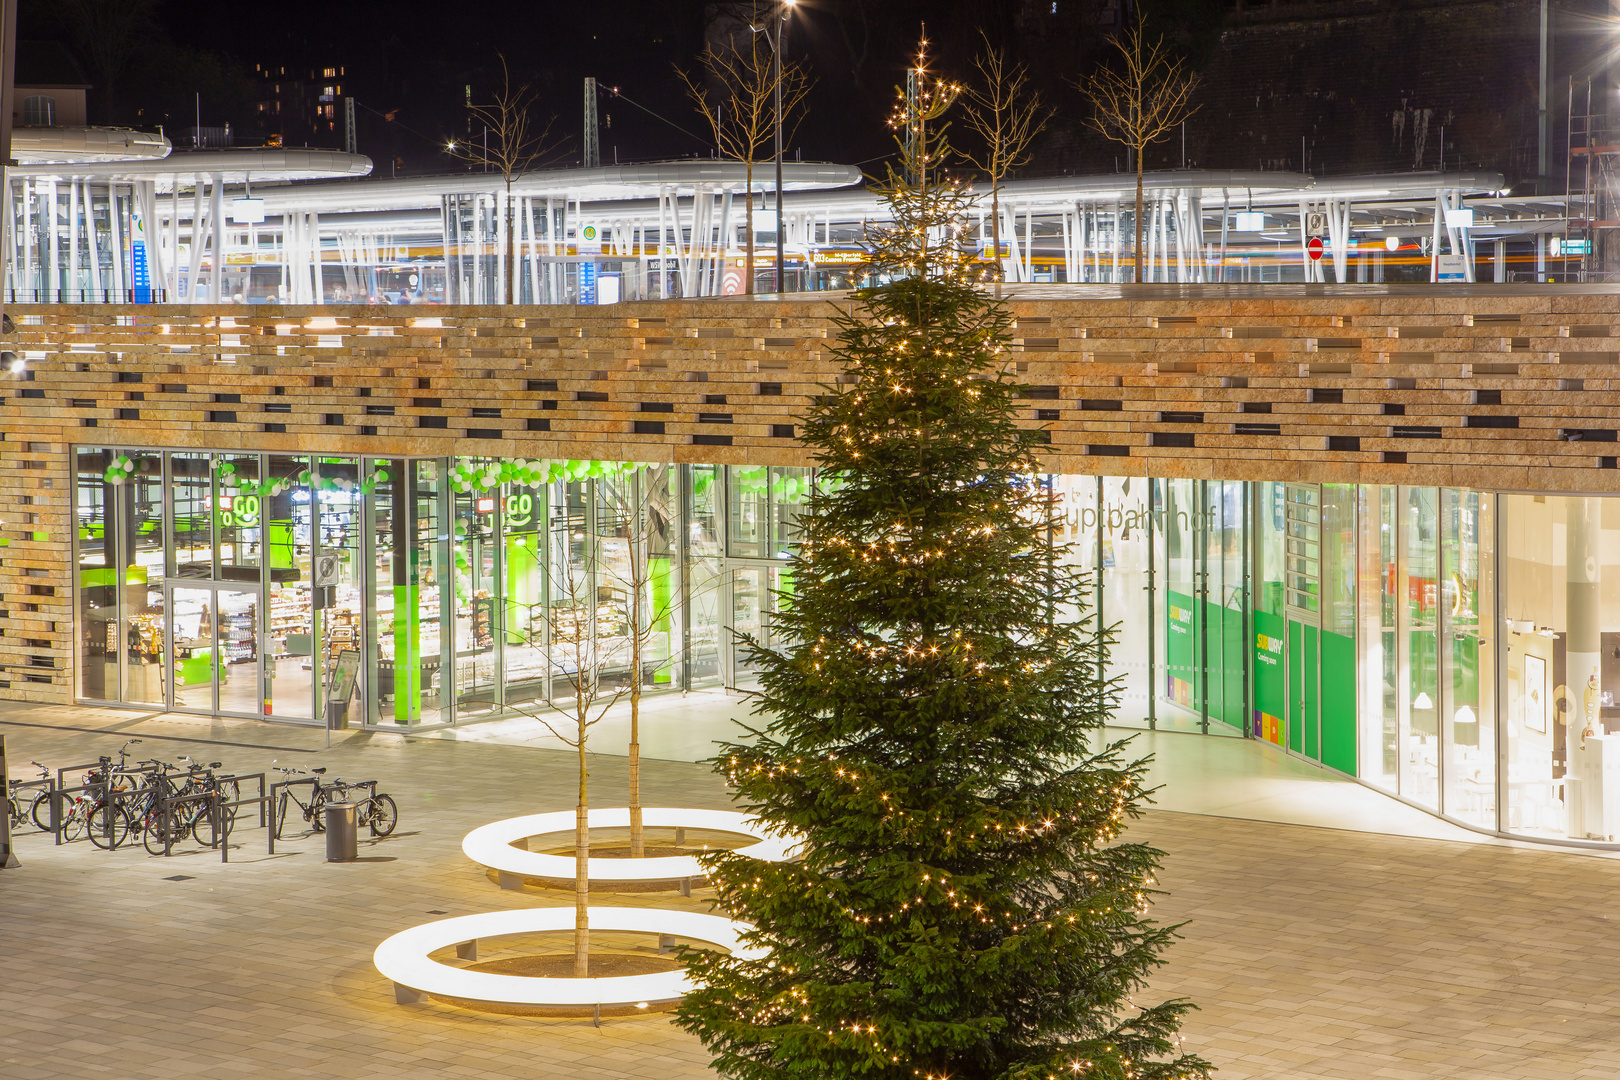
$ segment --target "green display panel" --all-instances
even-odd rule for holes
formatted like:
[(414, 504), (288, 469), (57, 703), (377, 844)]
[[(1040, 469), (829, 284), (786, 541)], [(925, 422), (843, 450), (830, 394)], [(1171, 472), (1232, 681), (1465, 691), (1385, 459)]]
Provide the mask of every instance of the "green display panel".
[(1254, 615), (1255, 626), (1253, 736), (1278, 745), (1283, 745), (1286, 694), (1285, 641), (1286, 624), (1283, 617), (1257, 610)]
[(1319, 668), (1319, 630), (1312, 625), (1288, 620), (1286, 649), (1288, 682), (1286, 693), (1287, 713), (1287, 745), (1289, 749), (1314, 760), (1320, 760), (1318, 676)]
[(1185, 708), (1196, 711), (1200, 708), (1197, 692), (1197, 641), (1192, 597), (1185, 594), (1166, 590), (1166, 697)]
[(1303, 717), (1304, 755), (1313, 760), (1321, 761), (1320, 736), (1320, 698), (1319, 693), (1320, 631), (1314, 626), (1305, 623), (1302, 627), (1304, 644), (1303, 663), (1303, 679), (1299, 695), (1303, 700)]
[[(648, 556), (648, 573), (651, 598), (651, 630), (655, 635), (662, 634), (668, 644), (672, 626), (673, 596), (674, 582), (672, 560), (666, 556)], [(669, 684), (673, 680), (674, 666), (667, 662), (660, 662), (654, 673), (654, 684)], [(666, 644), (664, 655), (668, 656), (670, 645)]]
[(1321, 635), (1320, 697), (1321, 701), (1321, 763), (1350, 775), (1356, 775), (1356, 659), (1354, 638), (1325, 631)]
[(1221, 721), (1239, 730), (1244, 729), (1246, 708), (1244, 649), (1244, 613), (1241, 608), (1222, 607), (1220, 627), (1222, 650), (1220, 667), (1223, 699)]

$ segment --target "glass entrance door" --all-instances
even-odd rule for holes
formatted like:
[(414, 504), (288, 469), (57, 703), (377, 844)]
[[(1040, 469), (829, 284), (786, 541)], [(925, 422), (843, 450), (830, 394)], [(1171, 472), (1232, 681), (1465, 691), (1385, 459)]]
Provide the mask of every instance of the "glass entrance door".
[(732, 617), (732, 685), (750, 678), (756, 668), (750, 661), (750, 648), (741, 638), (746, 635), (763, 646), (769, 646), (767, 613), (769, 602), (767, 579), (769, 571), (763, 568), (749, 568), (737, 567), (731, 571)]
[(245, 716), (261, 715), (266, 705), (260, 672), (259, 624), (260, 618), (258, 593), (211, 584), (191, 583), (170, 588), (165, 608), (169, 641), (167, 674), (171, 690), (170, 707), (178, 711)]
[(752, 679), (758, 667), (751, 660), (749, 646), (739, 638), (747, 636), (766, 649), (775, 649), (784, 644), (773, 627), (772, 616), (786, 601), (792, 590), (792, 573), (788, 568), (773, 564), (751, 565), (732, 562), (726, 572), (726, 587), (721, 602), (731, 617), (725, 637), (728, 643), (724, 654), (729, 660), (724, 684), (735, 687)]

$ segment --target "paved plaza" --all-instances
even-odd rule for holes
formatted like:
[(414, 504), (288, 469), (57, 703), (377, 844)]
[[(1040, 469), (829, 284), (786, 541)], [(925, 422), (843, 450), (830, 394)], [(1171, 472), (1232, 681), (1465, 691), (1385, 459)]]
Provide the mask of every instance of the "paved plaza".
[[(21, 867), (0, 874), (0, 1076), (8, 1080), (59, 1078), (365, 1078), (700, 1077), (709, 1074), (701, 1046), (657, 1015), (603, 1021), (491, 1015), (431, 1001), (401, 1007), (369, 961), (376, 943), (398, 930), (436, 918), (539, 904), (567, 904), (566, 892), (502, 892), (458, 848), (464, 833), (497, 817), (569, 808), (572, 759), (564, 752), (515, 740), (424, 738), (345, 732), (326, 750), (324, 732), (252, 722), (156, 717), (94, 709), (8, 706), (0, 714), (14, 776), (25, 776), (30, 757), (52, 764), (89, 760), (140, 736), (139, 755), (220, 760), (240, 771), (322, 764), (348, 779), (378, 778), (400, 803), (401, 823), (392, 839), (362, 844), (358, 863), (325, 864), (320, 837), (295, 839), (271, 857), (260, 829), (237, 831), (229, 865), (194, 850), (162, 860), (137, 847), (106, 853), (82, 843), (56, 848), (41, 834), (20, 837)], [(1159, 735), (1153, 744), (1169, 784), (1162, 804), (1131, 831), (1168, 852), (1158, 915), (1187, 925), (1152, 993), (1188, 995), (1201, 1005), (1187, 1026), (1187, 1045), (1218, 1063), (1222, 1078), (1564, 1078), (1620, 1076), (1620, 860), (1455, 836), (1393, 836), (1313, 825), (1322, 807), (1381, 799), (1352, 784), (1318, 781), (1252, 743)], [(724, 787), (700, 764), (654, 760), (644, 769), (647, 804), (726, 807)], [(592, 763), (596, 806), (623, 804), (625, 759), (602, 755)], [(1279, 795), (1266, 805), (1232, 799), (1242, 758)], [(703, 905), (702, 890), (690, 901), (673, 894), (601, 895), (601, 903)], [(1204, 813), (1195, 813), (1199, 788), (1190, 762), (1220, 776)]]

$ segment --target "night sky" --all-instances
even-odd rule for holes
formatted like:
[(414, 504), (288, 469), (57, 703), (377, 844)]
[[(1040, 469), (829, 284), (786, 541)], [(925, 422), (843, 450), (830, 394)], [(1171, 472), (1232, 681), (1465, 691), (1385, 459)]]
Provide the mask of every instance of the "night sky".
[[(788, 55), (807, 58), (815, 81), (804, 120), (789, 141), (789, 156), (858, 165), (879, 176), (892, 145), (885, 123), (925, 22), (941, 74), (967, 80), (983, 36), (1026, 66), (1055, 114), (1022, 175), (1099, 174), (1126, 168), (1122, 149), (1086, 129), (1088, 106), (1074, 84), (1096, 68), (1122, 18), (1137, 14), (1204, 75), (1189, 123), (1146, 155), (1148, 168), (1303, 170), (1318, 175), (1460, 167), (1502, 171), (1510, 184), (1535, 175), (1537, 4), (1532, 0), (1290, 0), (1285, 6), (1248, 0), (801, 0), (789, 34)], [(199, 94), (204, 127), (231, 125), (238, 145), (255, 145), (265, 132), (256, 108), (270, 93), (255, 68), (343, 68), (342, 89), (359, 103), (359, 150), (373, 159), (377, 175), (439, 173), (464, 168), (442, 152), (445, 141), (468, 134), (464, 95), (488, 102), (503, 52), (516, 78), (539, 88), (538, 114), (556, 117), (559, 165), (579, 160), (583, 77), (623, 92), (600, 100), (603, 163), (709, 156), (713, 151), (673, 68), (695, 69), (709, 26), (754, 8), (752, 0), (432, 0), (280, 0), (258, 4), (192, 0), (20, 0), (20, 38), (61, 41), (79, 57), (89, 80), (91, 122), (164, 129), (179, 148), (187, 145)], [(1568, 0), (1554, 18), (1552, 87), (1591, 73), (1590, 20), (1570, 8), (1600, 6), (1600, 0)], [(332, 131), (287, 131), (288, 143), (342, 148), (341, 122)], [(1550, 130), (1563, 134), (1563, 89), (1553, 99)]]
[[(498, 77), (497, 55), (503, 52), (515, 75), (541, 87), (540, 108), (568, 138), (560, 159), (578, 158), (583, 77), (621, 88), (626, 101), (602, 100), (601, 147), (604, 162), (646, 160), (709, 154), (702, 127), (674, 76), (674, 64), (691, 69), (704, 42), (706, 20), (719, 9), (748, 10), (753, 4), (671, 0), (395, 2), (376, 0), (281, 0), (269, 5), (183, 0), (22, 0), (21, 37), (60, 39), (80, 56), (92, 83), (91, 120), (166, 129), (172, 136), (193, 125), (195, 94), (202, 94), (202, 124), (255, 132), (256, 67), (345, 67), (344, 89), (360, 102), (360, 150), (373, 157), (381, 174), (397, 159), (410, 174), (456, 168), (438, 149), (449, 136), (465, 130), (464, 87), (472, 83), (476, 100)], [(892, 147), (884, 122), (924, 22), (946, 72), (965, 76), (982, 32), (1028, 61), (1050, 97), (1066, 110), (1053, 131), (1076, 127), (1082, 110), (1078, 93), (1068, 83), (1102, 39), (1091, 14), (1096, 0), (803, 0), (789, 32), (788, 54), (808, 57), (817, 84), (789, 153), (875, 168)], [(110, 98), (96, 66), (94, 36), (68, 10), (90, 11), (117, 36), (142, 42), (117, 74)], [(340, 130), (325, 138), (326, 145), (341, 146)]]

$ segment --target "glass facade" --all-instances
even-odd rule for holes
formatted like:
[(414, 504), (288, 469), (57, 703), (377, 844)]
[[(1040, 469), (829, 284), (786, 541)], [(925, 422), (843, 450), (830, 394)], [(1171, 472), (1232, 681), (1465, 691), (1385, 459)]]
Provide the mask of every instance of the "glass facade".
[[(752, 672), (737, 633), (774, 646), (773, 615), (791, 602), (799, 517), (815, 477), (804, 468), (461, 458), (415, 459), (75, 448), (77, 693), (81, 700), (395, 730), (472, 722), (574, 697), (585, 676), (650, 692), (746, 684)], [(1620, 500), (1422, 487), (1049, 476), (1067, 559), (1091, 577), (1094, 604), (1115, 641), (1105, 675), (1120, 688), (1119, 725), (1255, 738), (1471, 827), (1544, 838), (1614, 840), (1620, 829)]]

